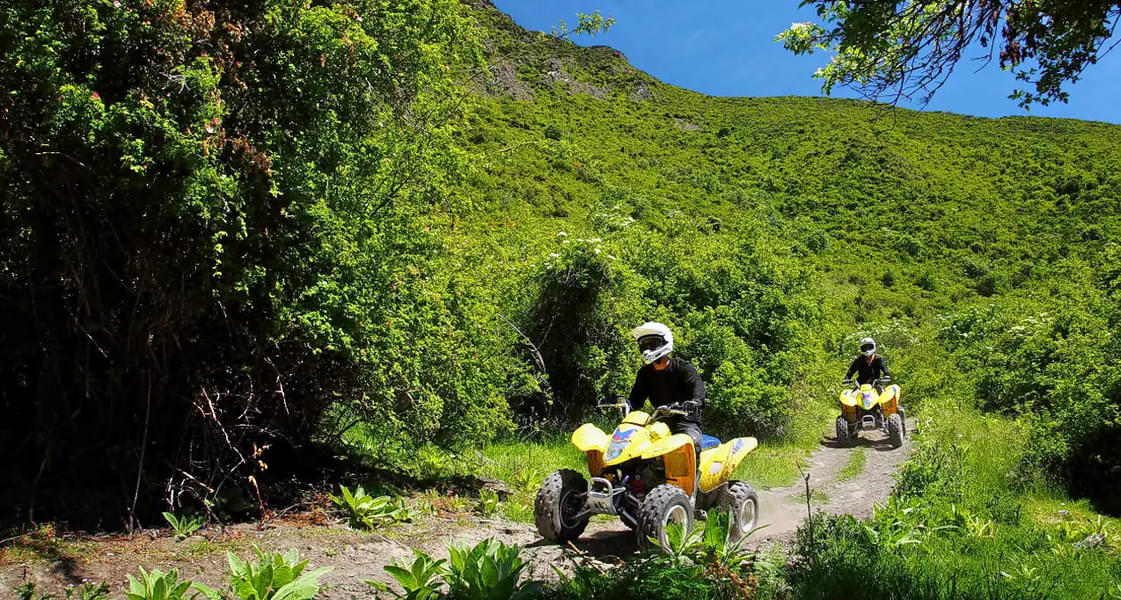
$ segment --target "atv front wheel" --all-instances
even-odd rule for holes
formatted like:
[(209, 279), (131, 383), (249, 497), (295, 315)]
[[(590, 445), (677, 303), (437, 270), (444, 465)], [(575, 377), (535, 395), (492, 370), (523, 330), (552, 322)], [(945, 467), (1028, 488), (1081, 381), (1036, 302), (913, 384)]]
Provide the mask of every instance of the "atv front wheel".
[(836, 441), (839, 446), (844, 447), (849, 446), (852, 440), (848, 421), (842, 416), (841, 416), (836, 419)]
[(566, 468), (550, 474), (545, 480), (535, 499), (534, 512), (536, 525), (539, 533), (545, 539), (555, 542), (564, 542), (577, 539), (587, 527), (590, 516), (577, 517), (584, 510), (587, 482), (580, 473)]
[(903, 427), (902, 420), (899, 414), (897, 413), (889, 416), (887, 423), (887, 428), (890, 441), (893, 448), (897, 448), (903, 445)]
[(646, 550), (657, 544), (668, 545), (666, 530), (669, 523), (681, 523), (686, 533), (693, 528), (693, 510), (689, 498), (681, 488), (671, 484), (663, 484), (656, 487), (647, 495), (642, 503), (637, 530), (639, 549)]
[(907, 427), (905, 411), (903, 407), (899, 406), (897, 409), (902, 425), (903, 436), (906, 437), (907, 433)]
[(739, 542), (754, 530), (758, 521), (759, 507), (758, 495), (751, 485), (741, 481), (731, 481), (723, 491), (719, 500), (720, 507), (730, 512), (732, 516), (732, 530), (729, 536), (729, 542)]

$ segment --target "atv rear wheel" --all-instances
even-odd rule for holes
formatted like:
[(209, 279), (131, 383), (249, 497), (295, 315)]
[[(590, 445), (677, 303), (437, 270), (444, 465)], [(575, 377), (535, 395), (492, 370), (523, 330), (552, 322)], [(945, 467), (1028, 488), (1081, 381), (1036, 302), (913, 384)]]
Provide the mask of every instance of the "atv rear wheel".
[(738, 542), (748, 536), (757, 526), (759, 511), (759, 500), (756, 492), (751, 485), (741, 481), (731, 481), (722, 492), (719, 501), (719, 506), (732, 514), (732, 529), (729, 536), (729, 542)]
[(852, 441), (852, 437), (848, 421), (843, 416), (839, 416), (836, 420), (836, 441), (839, 446), (846, 447), (850, 445)]
[(902, 424), (902, 428), (903, 436), (906, 437), (907, 433), (907, 425), (905, 411), (902, 406), (898, 406), (897, 409)]
[(587, 527), (591, 515), (576, 517), (584, 510), (587, 482), (579, 472), (563, 468), (551, 474), (546, 478), (535, 499), (534, 512), (536, 525), (539, 533), (545, 539), (555, 542), (564, 542), (577, 539)]
[(887, 423), (887, 428), (891, 444), (893, 448), (897, 448), (903, 445), (903, 427), (902, 420), (899, 414), (897, 413), (889, 416)]
[(663, 484), (654, 488), (645, 498), (642, 504), (637, 528), (638, 546), (643, 551), (660, 543), (667, 546), (666, 530), (669, 523), (681, 523), (686, 533), (693, 528), (693, 509), (689, 498), (681, 488), (671, 484)]

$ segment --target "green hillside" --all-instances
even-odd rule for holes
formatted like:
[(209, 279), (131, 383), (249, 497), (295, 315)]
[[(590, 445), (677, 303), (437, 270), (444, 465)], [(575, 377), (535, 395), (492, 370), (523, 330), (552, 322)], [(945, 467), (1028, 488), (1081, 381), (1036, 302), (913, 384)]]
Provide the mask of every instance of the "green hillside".
[[(706, 428), (721, 433), (745, 430), (774, 442), (815, 405), (829, 405), (857, 339), (867, 333), (878, 339), (911, 407), (919, 407), (923, 448), (897, 490), (901, 513), (885, 511), (872, 526), (884, 536), (939, 529), (974, 532), (951, 540), (900, 537), (862, 542), (861, 527), (850, 521), (824, 523), (816, 534), (832, 545), (820, 569), (788, 575), (803, 597), (835, 597), (838, 589), (868, 585), (868, 572), (883, 573), (871, 598), (910, 587), (915, 597), (1094, 597), (1121, 575), (1116, 557), (1062, 554), (1064, 540), (1092, 531), (1055, 523), (1053, 512), (1069, 513), (1056, 489), (1091, 498), (1096, 509), (1117, 514), (1121, 457), (1110, 440), (1121, 439), (1118, 237), (1121, 234), (1121, 126), (1040, 118), (982, 118), (887, 109), (853, 101), (814, 98), (712, 98), (658, 82), (629, 66), (619, 53), (534, 38), (491, 10), (479, 16), (496, 39), (494, 55), (508, 55), (476, 96), (463, 141), (479, 157), (464, 194), (469, 209), (457, 215), (455, 258), (507, 282), (499, 309), (522, 315), (518, 325), (541, 347), (555, 392), (567, 404), (623, 389), (636, 364), (625, 342), (627, 327), (648, 318), (670, 322), (683, 340), (679, 351), (701, 366), (711, 396)], [(547, 319), (577, 322), (588, 328), (562, 340), (550, 337)], [(906, 538), (923, 549), (895, 557), (890, 545)], [(1015, 424), (990, 422), (974, 409), (1015, 419)], [(1065, 576), (1054, 576), (1054, 561), (1063, 561)], [(569, 288), (555, 286), (562, 268)]]
[[(459, 258), (513, 285), (501, 297), (521, 301), (522, 329), (542, 329), (525, 307), (534, 303), (551, 254), (575, 272), (596, 268), (619, 276), (618, 286), (597, 289), (609, 298), (583, 317), (615, 325), (591, 346), (620, 356), (590, 357), (578, 369), (565, 362), (557, 375), (594, 373), (603, 394), (608, 380), (621, 386), (634, 361), (627, 347), (613, 345), (630, 324), (646, 318), (663, 318), (683, 331), (682, 352), (701, 363), (714, 397), (713, 427), (725, 427), (724, 418), (766, 437), (792, 408), (811, 399), (830, 401), (825, 389), (842, 375), (841, 360), (853, 353), (854, 340), (866, 333), (878, 336), (914, 402), (933, 410), (942, 399), (1012, 415), (1026, 413), (1049, 443), (1033, 450), (1034, 466), (1061, 477), (1079, 472), (1073, 457), (1119, 465), (1109, 449), (1081, 447), (1088, 437), (1116, 435), (1119, 379), (1108, 358), (1116, 353), (1116, 243), (1121, 230), (1121, 126), (1038, 118), (985, 119), (879, 108), (855, 101), (803, 98), (712, 98), (656, 82), (609, 48), (582, 48), (529, 34), (489, 8), (477, 16), (494, 33), (495, 74), (474, 101), (463, 142), (478, 158), (464, 194), (468, 208), (451, 234)], [(618, 260), (588, 259), (573, 240), (589, 238)], [(560, 361), (585, 351), (584, 340), (575, 340)]]

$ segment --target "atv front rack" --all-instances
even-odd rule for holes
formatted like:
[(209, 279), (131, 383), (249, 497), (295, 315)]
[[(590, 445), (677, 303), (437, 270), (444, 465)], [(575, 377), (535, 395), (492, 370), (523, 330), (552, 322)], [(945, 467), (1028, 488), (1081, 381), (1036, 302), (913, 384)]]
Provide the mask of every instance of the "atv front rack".
[(587, 514), (606, 514), (618, 517), (618, 512), (615, 507), (615, 498), (627, 491), (622, 487), (615, 488), (610, 480), (599, 477), (591, 477), (588, 483), (588, 489), (585, 502), (585, 510), (581, 513), (581, 517)]

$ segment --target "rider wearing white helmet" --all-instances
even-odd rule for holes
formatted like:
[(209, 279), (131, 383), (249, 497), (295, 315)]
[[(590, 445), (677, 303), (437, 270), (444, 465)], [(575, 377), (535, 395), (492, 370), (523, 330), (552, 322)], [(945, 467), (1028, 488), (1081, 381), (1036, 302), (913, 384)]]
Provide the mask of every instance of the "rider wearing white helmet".
[(876, 353), (877, 347), (875, 340), (869, 336), (860, 340), (860, 356), (856, 357), (850, 366), (845, 380), (850, 380), (856, 372), (858, 384), (871, 383), (878, 379), (890, 378), (890, 373), (883, 358)]
[[(669, 356), (673, 349), (673, 336), (668, 327), (660, 323), (648, 322), (634, 329), (631, 334), (635, 339), (646, 364), (639, 369), (629, 398), (629, 406), (638, 408), (648, 399), (655, 408), (673, 404), (681, 405), (685, 408), (693, 408), (689, 416), (669, 418), (665, 421), (672, 433), (684, 433), (693, 438), (695, 449), (699, 455), (702, 439), (698, 413), (705, 397), (704, 383), (692, 364), (682, 359)], [(687, 401), (697, 403), (687, 405)]]

